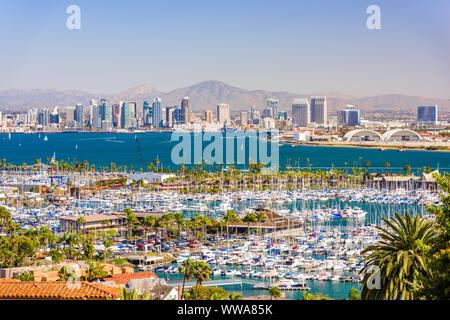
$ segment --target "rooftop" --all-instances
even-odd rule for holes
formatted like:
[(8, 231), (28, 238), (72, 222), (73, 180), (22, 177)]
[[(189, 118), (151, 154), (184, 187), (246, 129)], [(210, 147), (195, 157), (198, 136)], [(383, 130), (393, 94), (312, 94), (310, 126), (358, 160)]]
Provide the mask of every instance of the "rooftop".
[(0, 281), (0, 300), (5, 299), (45, 299), (68, 300), (94, 300), (117, 299), (119, 296), (119, 289), (82, 281), (78, 283), (59, 282), (19, 282), (10, 280), (8, 281)]
[(118, 285), (123, 285), (128, 284), (130, 280), (137, 279), (153, 278), (158, 279), (158, 277), (155, 273), (151, 272), (136, 272), (138, 273), (120, 274), (116, 274), (109, 277), (106, 277), (102, 279), (105, 281), (112, 281), (116, 283)]

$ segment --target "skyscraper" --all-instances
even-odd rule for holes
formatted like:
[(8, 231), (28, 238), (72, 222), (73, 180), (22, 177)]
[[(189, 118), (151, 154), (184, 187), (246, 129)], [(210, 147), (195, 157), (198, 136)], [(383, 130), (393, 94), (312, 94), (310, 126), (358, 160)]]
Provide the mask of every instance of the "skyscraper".
[(79, 104), (77, 104), (75, 108), (74, 120), (76, 121), (76, 127), (79, 129), (83, 129), (84, 127), (84, 109), (83, 105)]
[(183, 98), (181, 104), (181, 119), (182, 123), (187, 125), (188, 123), (189, 125), (191, 117), (190, 104), (190, 100), (187, 96)]
[(132, 128), (132, 105), (128, 104), (130, 103), (122, 103), (121, 112), (121, 128), (124, 129), (128, 129)]
[(115, 128), (120, 128), (121, 126), (121, 105), (119, 104), (113, 104), (112, 107), (112, 116), (113, 126), (117, 127)]
[(293, 100), (292, 109), (292, 122), (293, 126), (306, 127), (310, 124), (310, 106), (307, 98), (297, 98)]
[(46, 108), (43, 108), (38, 114), (38, 124), (42, 125), (43, 126), (48, 126), (48, 125), (50, 122), (50, 110)]
[(325, 125), (327, 124), (327, 102), (326, 97), (311, 97), (311, 104), (310, 108), (311, 112), (310, 121), (316, 123), (316, 124)]
[(112, 107), (109, 102), (104, 101), (101, 106), (101, 120), (104, 121), (113, 122), (113, 116)]
[(152, 111), (152, 107), (148, 101), (144, 101), (143, 106), (143, 121), (145, 125), (151, 125), (152, 123), (152, 119), (153, 115)]
[(206, 110), (205, 113), (205, 121), (208, 123), (212, 123), (213, 121), (213, 111), (211, 110)]
[(101, 128), (101, 123), (102, 119), (101, 114), (101, 108), (99, 105), (95, 104), (93, 104), (92, 107), (92, 127), (97, 129), (100, 128)]
[(166, 127), (168, 127), (170, 128), (174, 126), (175, 122), (174, 116), (174, 112), (175, 108), (173, 106), (171, 107), (167, 107), (166, 110)]
[(218, 122), (223, 124), (223, 123), (231, 121), (230, 110), (230, 108), (228, 104), (223, 104), (223, 103), (217, 105), (217, 118)]
[(273, 109), (271, 107), (267, 107), (263, 110), (262, 117), (263, 118), (274, 118)]
[(438, 123), (438, 106), (436, 105), (430, 105), (428, 106), (418, 106), (417, 113), (417, 124), (420, 125), (437, 125)]
[(278, 102), (280, 102), (276, 99), (267, 99), (266, 102), (267, 107), (271, 108), (272, 112), (272, 117), (276, 119), (276, 118), (278, 115)]
[(360, 124), (360, 110), (355, 109), (355, 107), (351, 105), (347, 105), (345, 110), (342, 110), (338, 111), (337, 118), (337, 124), (340, 126), (359, 126)]
[(153, 127), (161, 127), (163, 126), (162, 119), (162, 102), (161, 98), (158, 97), (153, 100), (152, 109), (153, 113), (152, 122)]

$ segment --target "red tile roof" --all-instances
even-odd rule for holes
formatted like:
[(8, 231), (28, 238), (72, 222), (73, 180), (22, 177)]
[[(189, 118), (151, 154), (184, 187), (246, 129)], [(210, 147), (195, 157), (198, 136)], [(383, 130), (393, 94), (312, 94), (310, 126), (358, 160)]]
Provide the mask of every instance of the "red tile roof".
[(18, 282), (9, 280), (11, 281), (0, 281), (0, 300), (9, 299), (45, 299), (68, 300), (94, 300), (117, 299), (120, 295), (119, 289), (82, 281), (78, 283), (60, 282)]
[(105, 281), (113, 281), (118, 285), (123, 285), (128, 284), (130, 280), (134, 279), (138, 279), (153, 278), (158, 279), (158, 277), (155, 273), (151, 272), (135, 272), (137, 273), (119, 274), (115, 274), (109, 277), (106, 277), (102, 279)]

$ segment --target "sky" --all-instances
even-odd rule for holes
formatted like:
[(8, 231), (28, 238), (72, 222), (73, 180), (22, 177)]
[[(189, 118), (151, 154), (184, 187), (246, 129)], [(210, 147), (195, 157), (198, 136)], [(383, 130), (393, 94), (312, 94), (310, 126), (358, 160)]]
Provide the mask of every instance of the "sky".
[[(96, 0), (0, 0), (0, 88), (82, 90), (94, 93), (116, 93), (147, 82), (164, 92), (208, 80), (219, 80), (239, 88), (310, 93), (340, 92), (359, 96), (369, 96), (393, 93), (450, 99), (450, 1), (446, 0), (350, 0), (223, 0), (106, 1)], [(72, 4), (80, 6), (81, 30), (70, 30), (66, 27), (67, 7)], [(366, 25), (368, 5), (378, 5), (381, 12), (381, 29), (369, 30)]]

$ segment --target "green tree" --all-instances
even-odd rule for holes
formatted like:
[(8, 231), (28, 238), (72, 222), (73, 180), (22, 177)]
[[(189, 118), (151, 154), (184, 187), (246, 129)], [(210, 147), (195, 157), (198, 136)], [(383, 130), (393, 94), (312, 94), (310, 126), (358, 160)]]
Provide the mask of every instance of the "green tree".
[[(182, 293), (184, 293), (186, 280), (190, 280), (192, 278), (193, 274), (193, 262), (191, 259), (187, 259), (185, 260), (184, 260), (179, 268), (179, 272), (184, 275), (183, 276)], [(184, 294), (182, 296), (182, 300), (184, 295)]]
[(196, 286), (195, 297), (197, 300), (198, 294), (198, 287), (202, 285), (203, 281), (209, 279), (211, 273), (210, 266), (206, 262), (200, 261), (194, 261), (192, 264), (192, 275), (196, 280)]
[(280, 287), (275, 286), (273, 286), (269, 288), (269, 294), (271, 298), (271, 300), (280, 298), (281, 296), (281, 292), (279, 288)]
[(427, 263), (427, 271), (421, 278), (420, 284), (416, 288), (417, 294), (419, 298), (431, 300), (450, 300), (450, 210), (450, 174), (441, 175), (435, 174), (433, 176), (439, 184), (442, 191), (441, 198), (442, 204), (435, 207), (429, 206), (428, 211), (435, 216), (435, 224), (438, 235), (426, 249)]
[[(363, 250), (363, 254), (368, 253), (370, 254), (364, 259), (365, 265), (361, 271), (364, 275), (361, 295), (362, 299), (374, 299), (378, 300), (387, 299), (414, 299), (414, 294), (412, 286), (417, 283), (420, 274), (426, 270), (424, 245), (429, 245), (436, 235), (435, 229), (433, 228), (432, 221), (422, 219), (417, 215), (413, 219), (407, 210), (404, 217), (398, 213), (391, 219), (381, 218), (386, 223), (386, 227), (377, 226), (381, 240), (377, 244), (370, 246)], [(371, 289), (371, 283), (376, 276), (380, 278), (380, 288)]]

